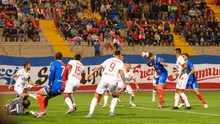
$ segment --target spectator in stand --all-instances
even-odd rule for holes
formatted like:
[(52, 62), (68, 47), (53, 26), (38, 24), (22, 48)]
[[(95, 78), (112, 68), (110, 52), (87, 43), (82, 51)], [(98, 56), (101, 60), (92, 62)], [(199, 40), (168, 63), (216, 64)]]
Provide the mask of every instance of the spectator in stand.
[(157, 31), (156, 33), (155, 31), (154, 38), (156, 41), (156, 45), (160, 45), (160, 36)]
[(40, 6), (37, 10), (37, 15), (38, 19), (44, 19), (44, 12), (42, 8)]
[(81, 0), (81, 5), (83, 9), (87, 9), (88, 5), (87, 1), (85, 0)]
[(100, 49), (101, 43), (100, 45), (99, 40), (96, 40), (94, 43), (95, 56), (100, 56)]
[(108, 49), (113, 50), (112, 43), (111, 45), (112, 41), (112, 40), (110, 36), (108, 36), (104, 38), (104, 42), (106, 50), (110, 50)]
[(26, 43), (26, 31), (23, 30), (23, 28), (20, 28), (18, 33), (19, 35), (20, 41), (23, 42), (23, 39)]
[(14, 42), (14, 41), (18, 42), (18, 36), (19, 38), (18, 33), (18, 32), (16, 27), (12, 27), (14, 28), (11, 28), (10, 41)]
[(0, 28), (4, 28), (5, 27), (5, 23), (3, 19), (0, 18)]
[(87, 40), (88, 44), (89, 47), (91, 42), (92, 43), (91, 33), (89, 33), (86, 40)]
[(117, 36), (115, 38), (114, 36), (113, 43), (113, 44), (117, 51), (118, 50), (120, 49), (120, 42)]
[(33, 41), (36, 42), (36, 41), (40, 42), (40, 35), (38, 30), (36, 29), (35, 28)]
[(82, 39), (83, 41), (82, 36), (81, 38), (79, 34), (78, 34), (72, 39), (74, 40), (74, 44), (80, 46), (81, 44)]
[(139, 36), (139, 40), (141, 47), (143, 43), (145, 46), (146, 44), (145, 40), (146, 42), (145, 37), (145, 36), (144, 32), (140, 32)]
[(5, 42), (7, 42), (7, 40), (10, 36), (10, 30), (8, 26), (6, 26), (3, 31), (3, 37), (5, 38)]
[(175, 18), (175, 13), (173, 12), (172, 11), (168, 17), (169, 21), (169, 22), (172, 26), (173, 25), (175, 24), (176, 16)]
[(169, 36), (169, 38), (168, 43), (170, 47), (172, 43), (173, 45), (174, 43), (174, 39), (172, 34), (170, 32), (168, 36)]
[(27, 33), (28, 38), (30, 38), (33, 42), (34, 38), (34, 29), (31, 25), (30, 27), (29, 25)]
[(127, 33), (127, 37), (126, 38), (128, 42), (128, 45), (129, 47), (131, 43), (133, 47), (134, 45), (134, 40), (132, 35), (132, 31), (131, 30)]
[(94, 32), (91, 37), (92, 41), (92, 45), (94, 45), (94, 41), (95, 43), (98, 39), (98, 37)]
[(168, 43), (169, 37), (168, 35), (168, 32), (167, 31), (163, 33), (161, 37), (161, 44), (163, 47), (164, 42), (165, 43), (167, 47)]

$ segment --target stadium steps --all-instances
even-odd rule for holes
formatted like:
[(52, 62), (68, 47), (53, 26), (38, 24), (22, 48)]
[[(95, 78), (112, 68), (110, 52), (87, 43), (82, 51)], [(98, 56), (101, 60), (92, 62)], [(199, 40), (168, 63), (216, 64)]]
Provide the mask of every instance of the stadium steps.
[(196, 53), (192, 47), (188, 45), (188, 44), (185, 40), (183, 36), (179, 35), (176, 35), (174, 32), (174, 26), (170, 26), (171, 34), (173, 35), (175, 47), (177, 48), (181, 48), (182, 52), (184, 53), (188, 53), (190, 55), (196, 55)]
[(43, 32), (52, 45), (56, 52), (62, 52), (64, 57), (73, 57), (73, 53), (72, 53), (62, 37), (61, 36), (54, 24), (53, 20), (40, 20), (40, 26)]

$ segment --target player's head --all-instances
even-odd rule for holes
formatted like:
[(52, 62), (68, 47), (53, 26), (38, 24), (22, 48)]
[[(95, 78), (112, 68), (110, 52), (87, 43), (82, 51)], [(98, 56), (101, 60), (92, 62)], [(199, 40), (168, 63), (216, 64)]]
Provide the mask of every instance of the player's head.
[(174, 52), (175, 55), (181, 55), (181, 49), (180, 48), (176, 48)]
[(62, 60), (63, 55), (61, 54), (63, 53), (59, 52), (55, 54), (55, 59), (58, 60)]
[(187, 61), (189, 57), (189, 54), (187, 53), (183, 53), (182, 56), (185, 61)]
[(130, 62), (126, 62), (125, 65), (125, 69), (129, 71), (131, 68), (131, 63)]
[(150, 59), (148, 60), (153, 61), (154, 60), (154, 56), (153, 53), (149, 52), (142, 52), (142, 57), (145, 58)]
[(121, 54), (120, 60), (123, 61), (124, 61), (124, 56)]
[(115, 50), (113, 56), (119, 58), (121, 58), (121, 51), (120, 50), (116, 50), (116, 52)]
[(30, 62), (25, 62), (23, 66), (24, 66), (25, 69), (30, 70), (31, 69), (31, 65)]
[(74, 58), (76, 60), (81, 61), (81, 55), (80, 54), (76, 54)]
[(29, 100), (23, 100), (23, 105), (26, 110), (30, 105), (31, 104)]

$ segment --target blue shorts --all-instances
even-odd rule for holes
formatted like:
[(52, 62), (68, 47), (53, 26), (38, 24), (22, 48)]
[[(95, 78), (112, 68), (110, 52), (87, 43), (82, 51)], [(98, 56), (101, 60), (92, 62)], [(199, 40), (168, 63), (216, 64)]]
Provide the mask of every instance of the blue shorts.
[(168, 76), (168, 74), (166, 73), (162, 74), (157, 75), (160, 77), (156, 78), (156, 83), (158, 86), (159, 82), (161, 84), (165, 84)]
[(187, 83), (186, 88), (190, 87), (189, 86), (193, 89), (198, 89), (198, 84), (196, 79), (189, 79)]
[(47, 95), (52, 96), (56, 96), (61, 94), (62, 92), (62, 86), (60, 83), (59, 85), (53, 84), (51, 87), (50, 91), (48, 91), (48, 86), (45, 86), (44, 89), (47, 94)]

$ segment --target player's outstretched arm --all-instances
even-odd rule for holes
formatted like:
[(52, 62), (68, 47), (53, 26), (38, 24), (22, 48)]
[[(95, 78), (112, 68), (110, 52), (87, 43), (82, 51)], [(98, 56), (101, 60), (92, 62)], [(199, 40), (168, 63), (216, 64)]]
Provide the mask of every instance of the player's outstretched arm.
[(97, 65), (99, 66), (95, 67), (95, 69), (89, 74), (87, 78), (90, 79), (92, 75), (104, 67), (101, 65)]
[(39, 86), (37, 84), (33, 83), (33, 82), (29, 77), (28, 83), (33, 86)]
[(159, 63), (164, 66), (167, 67), (168, 67), (168, 64), (164, 62), (162, 58), (160, 58), (159, 60), (158, 58), (158, 63)]
[(9, 84), (8, 89), (9, 91), (12, 87), (12, 81), (13, 81), (16, 76), (17, 78), (17, 74), (13, 74), (15, 75), (11, 76), (10, 80), (10, 84)]
[(136, 79), (133, 79), (134, 82), (136, 86), (138, 92), (140, 90), (137, 82)]

